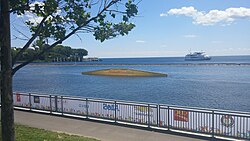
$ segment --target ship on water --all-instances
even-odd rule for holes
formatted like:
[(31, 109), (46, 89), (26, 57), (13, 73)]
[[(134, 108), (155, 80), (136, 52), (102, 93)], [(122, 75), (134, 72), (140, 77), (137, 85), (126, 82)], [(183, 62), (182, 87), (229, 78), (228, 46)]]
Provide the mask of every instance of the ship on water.
[(197, 61), (206, 60), (210, 60), (211, 58), (211, 57), (207, 55), (204, 51), (200, 51), (202, 52), (191, 52), (185, 56), (185, 61)]

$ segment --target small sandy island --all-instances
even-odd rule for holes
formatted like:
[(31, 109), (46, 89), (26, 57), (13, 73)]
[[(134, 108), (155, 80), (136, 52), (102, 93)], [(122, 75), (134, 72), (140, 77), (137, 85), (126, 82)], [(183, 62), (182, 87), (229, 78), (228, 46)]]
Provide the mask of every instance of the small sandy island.
[(95, 75), (112, 76), (120, 76), (137, 77), (148, 77), (153, 76), (151, 77), (159, 76), (163, 77), (168, 75), (167, 74), (151, 72), (138, 70), (128, 69), (105, 69), (103, 70), (99, 70), (86, 72), (82, 72), (82, 74), (91, 75)]

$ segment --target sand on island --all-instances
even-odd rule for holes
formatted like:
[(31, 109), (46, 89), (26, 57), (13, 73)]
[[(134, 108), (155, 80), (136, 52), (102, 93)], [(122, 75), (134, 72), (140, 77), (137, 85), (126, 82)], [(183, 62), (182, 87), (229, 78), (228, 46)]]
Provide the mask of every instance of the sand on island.
[(102, 69), (104, 70), (99, 70), (86, 72), (82, 72), (82, 74), (91, 75), (95, 75), (112, 76), (124, 76), (135, 77), (139, 77), (156, 76), (167, 76), (167, 74), (152, 72), (138, 70), (130, 69)]

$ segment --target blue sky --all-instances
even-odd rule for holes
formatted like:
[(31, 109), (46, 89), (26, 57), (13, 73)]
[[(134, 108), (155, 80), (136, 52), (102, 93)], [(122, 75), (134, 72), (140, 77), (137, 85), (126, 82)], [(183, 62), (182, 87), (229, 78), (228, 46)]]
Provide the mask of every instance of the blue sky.
[[(62, 43), (68, 45), (74, 48), (86, 48), (89, 52), (89, 56), (105, 57), (109, 58), (138, 57), (164, 57), (183, 56), (191, 51), (203, 51), (212, 56), (239, 55), (250, 55), (250, 41), (249, 37), (250, 33), (250, 0), (168, 0), (156, 0), (152, 1), (148, 0), (143, 0), (139, 5), (139, 16), (132, 20), (136, 25), (135, 29), (126, 36), (115, 38), (101, 43), (95, 40), (92, 35), (80, 34), (81, 40), (75, 36)], [(13, 39), (12, 46), (21, 47), (25, 42)]]

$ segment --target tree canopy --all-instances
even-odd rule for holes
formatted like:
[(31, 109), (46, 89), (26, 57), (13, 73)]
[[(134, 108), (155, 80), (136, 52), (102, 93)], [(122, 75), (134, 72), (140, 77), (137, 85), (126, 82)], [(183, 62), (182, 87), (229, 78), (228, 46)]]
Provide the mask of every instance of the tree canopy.
[[(84, 49), (74, 49), (68, 46), (58, 45), (56, 46), (50, 50), (46, 52), (42, 55), (36, 60), (33, 61), (35, 61), (41, 62), (39, 61), (46, 62), (50, 62), (55, 61), (55, 59), (59, 58), (63, 58), (65, 62), (66, 61), (71, 61), (75, 60), (75, 57), (80, 58), (82, 59), (83, 57), (88, 55), (88, 51)], [(40, 48), (36, 47), (32, 47), (24, 51), (20, 57), (18, 61), (19, 63), (22, 62), (28, 61), (30, 59), (36, 54), (40, 51)], [(12, 58), (22, 49), (20, 48), (12, 48), (11, 52), (12, 54)]]
[(17, 66), (13, 69), (13, 74), (22, 67), (26, 65), (32, 61), (37, 59), (43, 53), (61, 43), (72, 35), (76, 35), (80, 33), (89, 33), (93, 35), (95, 39), (102, 42), (108, 39), (116, 37), (119, 35), (126, 35), (136, 26), (129, 20), (134, 17), (138, 14), (137, 2), (136, 4), (134, 0), (129, 0), (124, 2), (123, 0), (78, 0), (43, 0), (39, 1), (31, 0), (10, 0), (10, 10), (12, 13), (20, 16), (25, 15), (29, 15), (33, 17), (32, 19), (26, 20), (25, 24), (29, 27), (32, 36), (27, 42), (24, 46), (22, 50), (13, 58), (13, 65), (17, 62), (23, 52), (34, 42), (38, 44), (42, 44), (49, 41), (48, 45), (42, 49), (38, 54), (34, 54), (33, 58), (24, 63)]
[[(2, 141), (15, 141), (14, 122), (14, 116), (12, 82), (13, 75), (20, 69), (33, 61), (38, 59), (47, 52), (58, 45), (73, 35), (78, 36), (79, 33), (86, 33), (91, 34), (98, 40), (102, 42), (120, 35), (123, 36), (128, 34), (135, 26), (130, 20), (138, 14), (138, 8), (137, 6), (140, 1), (136, 3), (136, 0), (0, 0), (0, 43), (1, 51), (0, 49), (1, 65), (1, 86), (0, 84), (1, 92), (1, 107)], [(24, 19), (25, 24), (29, 28), (30, 36), (23, 34), (27, 37), (27, 41), (18, 52), (14, 53), (13, 60), (11, 54), (11, 48), (10, 15), (15, 16), (23, 17), (25, 16), (30, 18)], [(26, 60), (20, 64), (16, 64), (22, 56), (33, 44), (39, 47), (39, 50), (35, 52)]]

